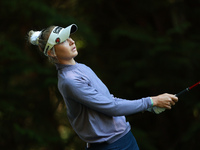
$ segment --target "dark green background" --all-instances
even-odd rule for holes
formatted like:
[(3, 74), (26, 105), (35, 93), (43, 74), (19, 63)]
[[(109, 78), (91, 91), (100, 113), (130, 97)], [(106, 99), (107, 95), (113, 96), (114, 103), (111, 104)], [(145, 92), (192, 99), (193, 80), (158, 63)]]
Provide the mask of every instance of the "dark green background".
[[(199, 61), (200, 51), (200, 32), (199, 28), (200, 24), (200, 0), (64, 0), (1, 0), (0, 5), (0, 73), (1, 77), (0, 82), (0, 150), (80, 150), (84, 149), (85, 143), (79, 139), (72, 129), (67, 119), (65, 105), (62, 98), (57, 89), (57, 72), (54, 65), (48, 62), (47, 58), (43, 56), (36, 47), (27, 44), (27, 32), (30, 30), (40, 30), (51, 25), (67, 26), (73, 23), (77, 23), (79, 30), (72, 37), (76, 42), (79, 53), (75, 60), (90, 66), (108, 87), (111, 93), (118, 97), (129, 99), (137, 99), (142, 97), (158, 95), (165, 92), (174, 94), (199, 81), (200, 71), (200, 65)], [(137, 140), (141, 150), (195, 150), (200, 148), (200, 91), (200, 87), (198, 87), (180, 98), (178, 103), (174, 106), (172, 110), (168, 110), (158, 116), (148, 112), (135, 114), (127, 117), (132, 126), (132, 130)]]

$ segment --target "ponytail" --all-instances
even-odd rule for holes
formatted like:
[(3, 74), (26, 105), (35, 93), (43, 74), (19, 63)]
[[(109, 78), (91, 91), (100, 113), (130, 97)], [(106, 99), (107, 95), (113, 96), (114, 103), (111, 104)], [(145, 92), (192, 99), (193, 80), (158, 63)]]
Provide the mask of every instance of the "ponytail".
[(55, 26), (51, 26), (47, 28), (40, 31), (34, 31), (32, 30), (28, 32), (28, 38), (30, 43), (39, 47), (40, 50), (43, 54), (44, 50), (44, 49), (47, 43), (49, 36), (51, 32)]
[[(51, 26), (47, 28), (40, 31), (34, 31), (32, 30), (28, 32), (28, 38), (29, 44), (30, 42), (33, 46), (34, 45), (38, 46), (39, 50), (44, 54), (44, 50), (46, 45), (51, 32), (55, 26)], [(50, 56), (48, 56), (50, 62), (55, 63), (57, 62), (57, 58)]]
[(35, 31), (31, 30), (31, 32), (30, 30), (28, 34), (29, 36), (29, 42), (34, 45), (37, 45), (38, 47), (38, 43), (39, 37), (41, 33), (41, 31)]

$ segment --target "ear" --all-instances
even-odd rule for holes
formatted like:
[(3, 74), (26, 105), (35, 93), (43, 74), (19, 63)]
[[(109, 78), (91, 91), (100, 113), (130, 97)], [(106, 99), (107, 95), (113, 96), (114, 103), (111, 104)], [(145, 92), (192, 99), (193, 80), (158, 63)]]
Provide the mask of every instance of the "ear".
[(56, 57), (55, 51), (52, 49), (47, 52), (48, 56), (55, 57)]

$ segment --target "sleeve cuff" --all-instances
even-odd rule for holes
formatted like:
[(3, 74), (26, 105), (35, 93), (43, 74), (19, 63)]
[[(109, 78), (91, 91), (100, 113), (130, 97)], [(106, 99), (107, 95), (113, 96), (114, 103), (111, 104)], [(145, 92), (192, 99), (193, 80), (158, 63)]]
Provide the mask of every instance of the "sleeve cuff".
[(150, 96), (151, 104), (152, 108), (153, 106), (153, 101), (151, 97)]

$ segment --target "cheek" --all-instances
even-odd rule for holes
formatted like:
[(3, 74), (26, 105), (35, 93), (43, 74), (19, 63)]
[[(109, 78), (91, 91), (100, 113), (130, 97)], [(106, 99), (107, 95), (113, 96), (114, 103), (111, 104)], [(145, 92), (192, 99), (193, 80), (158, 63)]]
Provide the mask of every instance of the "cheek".
[(64, 49), (60, 48), (62, 49), (57, 50), (56, 55), (58, 59), (69, 59), (74, 56), (71, 55), (73, 55), (69, 50), (65, 48)]
[(65, 48), (64, 46), (60, 45), (59, 46), (55, 46), (55, 49), (56, 55), (61, 56), (59, 55), (64, 55), (66, 53)]
[(60, 50), (56, 53), (57, 55), (57, 57), (67, 57), (69, 55), (68, 51)]

